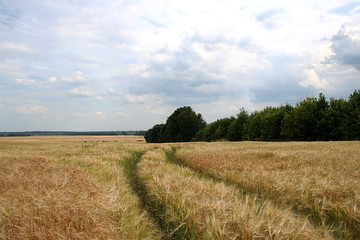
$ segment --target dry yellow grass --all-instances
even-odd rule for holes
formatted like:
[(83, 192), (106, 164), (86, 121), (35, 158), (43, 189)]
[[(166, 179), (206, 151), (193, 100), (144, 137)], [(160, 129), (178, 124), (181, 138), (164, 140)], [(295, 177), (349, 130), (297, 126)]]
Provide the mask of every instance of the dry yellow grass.
[(247, 190), (259, 194), (264, 198), (269, 198), (281, 202), (285, 201), (293, 205), (298, 211), (316, 215), (319, 221), (327, 222), (328, 226), (338, 221), (338, 226), (334, 227), (338, 235), (347, 238), (358, 238), (360, 229), (360, 142), (324, 142), (302, 143), (298, 142), (288, 143), (267, 143), (253, 142), (231, 143), (223, 143), (201, 143), (182, 146), (177, 155), (186, 164), (224, 179), (239, 183)]
[(252, 196), (242, 196), (236, 187), (228, 186), (223, 183), (219, 183), (199, 176), (190, 170), (167, 162), (162, 148), (147, 152), (143, 157), (143, 159), (138, 165), (140, 178), (142, 178), (147, 187), (150, 197), (162, 202), (166, 206), (166, 210), (165, 214), (168, 221), (177, 222), (180, 231), (181, 226), (186, 233), (194, 239), (314, 239), (331, 238), (325, 230), (318, 230), (314, 228), (307, 222), (305, 218), (297, 215), (286, 209), (280, 209), (273, 205), (270, 201), (264, 202), (259, 202)]
[(129, 188), (120, 163), (130, 156), (129, 152), (135, 149), (143, 149), (147, 146), (137, 143), (141, 138), (126, 139), (116, 138), (100, 137), (88, 137), (82, 138), (57, 137), (8, 138), (0, 138), (0, 239), (157, 239), (161, 237), (158, 230), (149, 219), (146, 212), (139, 207), (137, 198)]

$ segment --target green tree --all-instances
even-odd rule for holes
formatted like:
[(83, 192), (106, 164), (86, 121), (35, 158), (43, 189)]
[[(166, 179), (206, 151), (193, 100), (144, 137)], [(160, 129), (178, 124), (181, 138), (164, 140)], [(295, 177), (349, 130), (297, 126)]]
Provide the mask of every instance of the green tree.
[(197, 114), (193, 111), (191, 107), (186, 106), (177, 109), (169, 116), (166, 122), (164, 129), (164, 142), (186, 142), (190, 140), (195, 137), (196, 133), (200, 130), (205, 127), (206, 124), (201, 115), (202, 114)]
[(348, 112), (346, 122), (347, 126), (346, 131), (346, 138), (350, 140), (360, 140), (360, 90), (355, 90), (354, 93), (350, 95), (348, 102)]
[(163, 130), (165, 125), (163, 124), (157, 124), (147, 131), (146, 131), (144, 136), (146, 141), (148, 142), (155, 143), (159, 143), (164, 141), (163, 136)]
[(197, 136), (198, 138), (201, 134), (201, 140), (204, 141), (213, 141), (217, 140), (226, 139), (228, 132), (229, 129), (231, 124), (235, 119), (234, 117), (229, 117), (231, 118), (225, 118), (219, 119), (207, 125)]
[(335, 99), (331, 98), (329, 104), (329, 108), (325, 115), (323, 120), (326, 124), (329, 131), (327, 132), (326, 136), (326, 140), (345, 140), (347, 139), (349, 134), (348, 131), (347, 121), (347, 117), (349, 113), (349, 105), (347, 101), (343, 99)]
[(248, 123), (246, 128), (247, 136), (248, 140), (256, 141), (260, 141), (264, 140), (263, 135), (262, 137), (262, 132), (264, 120), (263, 121), (264, 116), (264, 112), (256, 111), (252, 113), (251, 113), (249, 117)]
[(296, 107), (291, 111), (285, 114), (283, 121), (282, 128), (282, 133), (283, 138), (287, 140), (310, 141), (321, 140), (325, 140), (326, 138), (327, 125), (324, 119), (327, 113), (329, 105), (325, 98), (323, 94), (320, 93), (318, 99), (313, 97), (304, 99), (299, 103), (297, 103)]
[(231, 141), (241, 141), (245, 139), (246, 131), (246, 126), (248, 122), (249, 117), (247, 112), (246, 112), (244, 108), (243, 107), (238, 115), (237, 113), (237, 118), (233, 120), (229, 127), (226, 138)]
[(224, 139), (226, 139), (231, 125), (235, 120), (235, 118), (234, 117), (230, 117), (228, 118), (224, 118), (219, 120), (218, 127), (215, 132), (215, 136), (213, 137), (217, 140)]
[(262, 113), (263, 115), (261, 119), (262, 119), (262, 124), (261, 134), (262, 140), (269, 141), (277, 141), (282, 140), (281, 132), (282, 122), (284, 117), (286, 113), (290, 112), (293, 108), (293, 107), (289, 105), (284, 105), (286, 106), (275, 107), (277, 108), (272, 107), (268, 107), (263, 110)]

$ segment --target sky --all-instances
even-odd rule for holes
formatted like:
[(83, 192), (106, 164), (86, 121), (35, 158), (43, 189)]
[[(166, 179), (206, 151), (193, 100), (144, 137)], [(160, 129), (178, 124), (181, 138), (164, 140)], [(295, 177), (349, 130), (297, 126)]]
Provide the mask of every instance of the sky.
[(243, 108), (250, 112), (269, 106), (292, 105), (307, 97), (317, 97), (320, 92), (328, 98), (348, 98), (351, 93), (360, 88), (360, 1), (310, 0), (296, 1), (238, 0), (55, 0), (0, 0), (0, 131), (32, 131), (36, 130), (59, 131), (146, 130), (159, 123), (164, 123), (169, 115), (178, 107), (189, 106), (202, 115), (208, 123), (220, 118), (234, 116)]

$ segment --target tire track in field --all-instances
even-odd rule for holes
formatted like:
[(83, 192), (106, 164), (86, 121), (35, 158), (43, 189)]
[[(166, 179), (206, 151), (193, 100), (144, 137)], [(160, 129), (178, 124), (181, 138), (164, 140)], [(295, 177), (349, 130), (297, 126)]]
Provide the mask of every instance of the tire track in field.
[(162, 239), (166, 240), (171, 239), (188, 239), (186, 231), (181, 230), (182, 223), (174, 221), (169, 221), (166, 217), (166, 205), (162, 202), (156, 199), (152, 198), (145, 183), (143, 182), (138, 173), (138, 169), (137, 165), (141, 160), (142, 156), (147, 152), (134, 152), (132, 157), (128, 159), (124, 162), (124, 170), (125, 174), (130, 186), (133, 191), (138, 197), (141, 206), (144, 210), (148, 212), (151, 217), (155, 222), (163, 235)]
[[(240, 191), (243, 196), (249, 195), (256, 196), (259, 201), (266, 201), (267, 198), (272, 201), (280, 207), (285, 208), (290, 208), (294, 213), (302, 215), (308, 218), (314, 226), (319, 227), (325, 225), (333, 230), (333, 237), (337, 239), (360, 239), (360, 229), (350, 220), (352, 219), (347, 219), (344, 215), (340, 216), (337, 215), (330, 210), (328, 211), (326, 217), (314, 209), (310, 206), (305, 206), (301, 203), (295, 202), (278, 195), (262, 193), (257, 190), (257, 189), (246, 186), (243, 184), (227, 178), (223, 178), (199, 168), (184, 163), (181, 159), (177, 158), (176, 153), (177, 147), (172, 147), (171, 151), (165, 151), (168, 162), (176, 165), (188, 168), (197, 173), (199, 177), (210, 179), (216, 182), (222, 182), (228, 186), (234, 186)], [(351, 236), (345, 235), (343, 231), (344, 227), (345, 227), (351, 230), (352, 234)]]

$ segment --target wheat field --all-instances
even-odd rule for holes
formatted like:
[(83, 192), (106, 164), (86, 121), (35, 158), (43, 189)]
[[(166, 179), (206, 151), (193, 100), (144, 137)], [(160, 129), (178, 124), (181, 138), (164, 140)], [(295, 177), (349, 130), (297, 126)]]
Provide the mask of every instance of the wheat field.
[(289, 206), (297, 212), (308, 215), (315, 222), (319, 225), (329, 225), (336, 234), (342, 238), (360, 238), (360, 146), (359, 142), (301, 142), (281, 143), (245, 142), (243, 143), (227, 143), (187, 145), (182, 147), (178, 152), (178, 156), (184, 163), (201, 172), (209, 174), (240, 186), (246, 191), (265, 199), (269, 199), (281, 205)]
[[(132, 149), (143, 149), (144, 145), (135, 144), (143, 138), (113, 137), (33, 137), (29, 138), (0, 138), (0, 239), (160, 239), (160, 233), (146, 213), (138, 204), (137, 196), (133, 194), (119, 165), (122, 161), (131, 156)], [(126, 148), (122, 145), (126, 141)]]
[(360, 223), (360, 142), (289, 142), (285, 143), (235, 142), (147, 144), (142, 137), (122, 136), (57, 136), (52, 137), (0, 137), (0, 239), (359, 239)]

